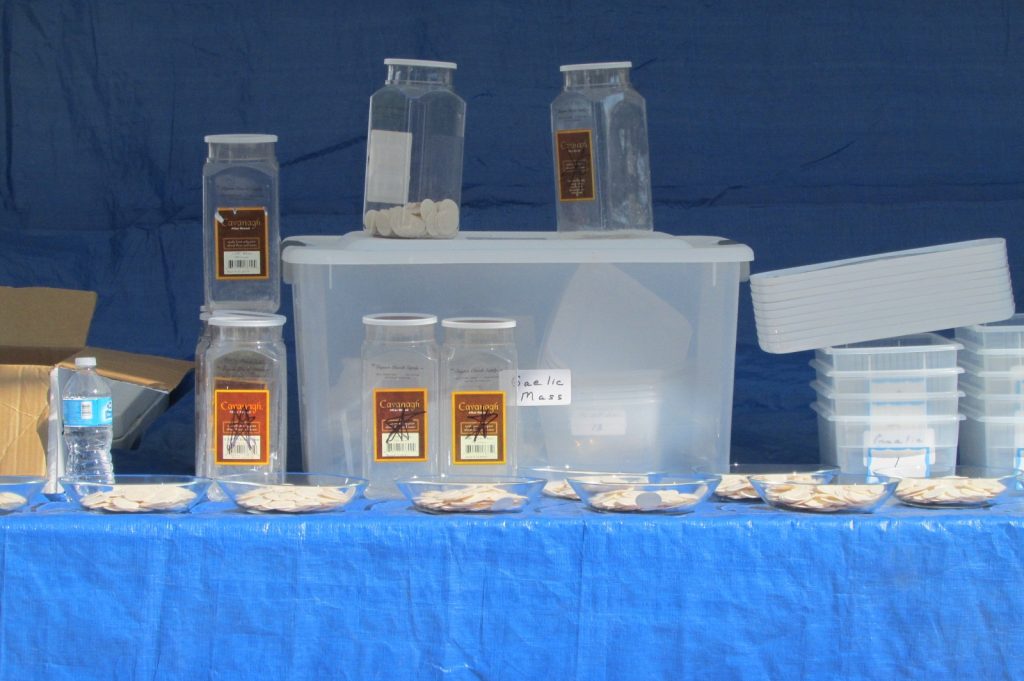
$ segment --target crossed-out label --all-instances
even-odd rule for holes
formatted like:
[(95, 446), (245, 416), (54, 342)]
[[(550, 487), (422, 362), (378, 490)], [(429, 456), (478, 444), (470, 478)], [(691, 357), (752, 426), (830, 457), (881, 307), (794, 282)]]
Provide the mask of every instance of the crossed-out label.
[(555, 134), (559, 187), (559, 200), (564, 202), (569, 201), (589, 201), (595, 199), (595, 187), (592, 142), (592, 131), (587, 129), (560, 131)]
[(269, 463), (270, 424), (269, 419), (270, 391), (266, 389), (216, 389), (214, 393), (214, 415), (215, 462), (219, 465), (265, 465)]
[(452, 393), (453, 432), (452, 463), (459, 465), (502, 464), (506, 463), (506, 434), (505, 393), (501, 391), (468, 391)]
[(108, 397), (100, 397), (98, 398), (74, 399), (64, 399), (62, 408), (64, 425), (74, 427), (92, 427), (112, 425), (112, 399)]
[(268, 268), (268, 218), (266, 208), (261, 207), (226, 207), (218, 208), (214, 217), (214, 228), (217, 266), (216, 279), (267, 279), (269, 275)]
[(375, 442), (374, 461), (379, 462), (428, 461), (427, 441), (428, 406), (428, 394), (426, 389), (422, 388), (401, 389), (390, 388), (373, 390), (375, 431)]

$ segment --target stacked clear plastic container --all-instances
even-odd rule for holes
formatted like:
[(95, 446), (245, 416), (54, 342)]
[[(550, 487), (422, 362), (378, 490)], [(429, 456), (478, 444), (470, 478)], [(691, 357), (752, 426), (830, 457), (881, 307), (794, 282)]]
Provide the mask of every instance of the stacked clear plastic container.
[(958, 328), (954, 335), (964, 348), (960, 355), (960, 366), (966, 371), (961, 377), (961, 385), (965, 393), (962, 411), (966, 418), (961, 427), (960, 457), (964, 464), (1024, 470), (1024, 314), (1017, 314), (1006, 321)]
[(816, 380), (811, 384), (818, 397), (812, 408), (818, 415), (820, 455), (823, 461), (840, 467), (843, 472), (858, 473), (868, 472), (898, 476), (922, 476), (950, 471), (956, 464), (960, 420), (958, 376), (964, 371), (957, 366), (957, 354), (962, 345), (937, 334), (927, 333), (818, 349), (811, 365), (816, 371)]

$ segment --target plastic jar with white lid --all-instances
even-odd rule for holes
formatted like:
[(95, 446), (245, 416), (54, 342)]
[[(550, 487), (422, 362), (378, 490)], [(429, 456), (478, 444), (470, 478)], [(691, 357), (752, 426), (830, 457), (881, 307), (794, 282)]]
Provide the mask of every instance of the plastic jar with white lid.
[(212, 310), (225, 309), (276, 313), (280, 303), (279, 169), (275, 154), (276, 135), (256, 134), (219, 134), (206, 136), (208, 155), (203, 171), (203, 223), (205, 304)]
[(203, 394), (196, 397), (205, 401), (208, 409), (204, 421), (208, 429), (201, 441), (207, 442), (210, 476), (214, 478), (244, 472), (284, 472), (287, 466), (287, 362), (282, 330), (287, 318), (276, 314), (231, 312), (214, 312), (208, 322), (211, 329), (210, 345), (204, 354)]
[(400, 238), (452, 238), (459, 232), (466, 103), (453, 91), (452, 80), (457, 64), (449, 62), (389, 58), (384, 61), (388, 71), (386, 85), (371, 96), (370, 102), (363, 217), (364, 230), (373, 235)]
[(444, 318), (445, 337), (441, 352), (441, 374), (445, 420), (445, 435), (443, 448), (446, 454), (441, 473), (450, 476), (475, 475), (515, 475), (517, 429), (515, 380), (517, 369), (517, 354), (514, 334), (516, 323), (514, 319), (483, 317)]
[(645, 99), (630, 84), (631, 61), (562, 65), (563, 91), (551, 104), (551, 116), (558, 231), (653, 230), (650, 167)]
[(363, 401), (363, 476), (370, 480), (365, 494), (370, 497), (401, 497), (394, 483), (397, 478), (438, 475), (437, 422), (438, 372), (439, 360), (435, 332), (437, 317), (429, 314), (409, 313), (382, 313), (363, 316), (365, 338), (362, 347)]

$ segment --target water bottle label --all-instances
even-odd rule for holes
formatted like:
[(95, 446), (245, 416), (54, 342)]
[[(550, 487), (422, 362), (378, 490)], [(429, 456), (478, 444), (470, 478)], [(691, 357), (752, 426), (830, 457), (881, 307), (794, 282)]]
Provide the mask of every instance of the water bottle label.
[(427, 444), (428, 398), (427, 390), (423, 388), (386, 388), (373, 391), (376, 430), (374, 460), (378, 462), (412, 462), (428, 460)]
[(456, 465), (493, 465), (506, 463), (506, 426), (505, 393), (500, 391), (467, 391), (452, 393), (453, 432), (452, 463)]
[(268, 278), (268, 213), (263, 206), (257, 207), (222, 207), (217, 209), (214, 218), (214, 228), (217, 268), (216, 279), (221, 280), (262, 280)]
[(270, 401), (270, 391), (266, 389), (217, 389), (214, 394), (216, 464), (221, 465), (269, 465), (270, 449), (269, 445), (270, 425), (269, 411)]
[(63, 421), (66, 426), (77, 427), (93, 427), (108, 426), (112, 424), (113, 416), (113, 406), (111, 397), (92, 398), (80, 399), (75, 398), (63, 400)]

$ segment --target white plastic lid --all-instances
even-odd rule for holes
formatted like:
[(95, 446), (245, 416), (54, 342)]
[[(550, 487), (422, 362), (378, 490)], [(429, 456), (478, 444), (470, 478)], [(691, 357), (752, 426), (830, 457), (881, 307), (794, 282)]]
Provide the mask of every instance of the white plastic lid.
[(516, 323), (515, 319), (483, 317), (456, 317), (442, 320), (442, 326), (446, 328), (467, 329), (508, 329), (516, 327)]
[(263, 327), (279, 327), (285, 324), (287, 318), (282, 315), (266, 313), (246, 313), (233, 311), (229, 312), (217, 311), (211, 317), (208, 323), (214, 326), (239, 328), (244, 327), (256, 328)]
[(632, 61), (623, 61), (621, 62), (613, 62), (591, 63), (564, 65), (560, 66), (560, 72), (565, 72), (591, 70), (608, 70), (628, 68), (632, 68)]
[(411, 66), (414, 67), (440, 68), (455, 70), (457, 69), (457, 64), (452, 62), (448, 62), (424, 60), (413, 59), (391, 58), (387, 58), (383, 61), (385, 65)]
[(95, 367), (97, 364), (96, 357), (75, 357), (75, 367)]
[(362, 316), (363, 325), (399, 327), (432, 325), (437, 323), (437, 317), (434, 315), (414, 313), (381, 313)]
[(212, 134), (204, 136), (204, 142), (211, 144), (235, 144), (246, 145), (276, 143), (278, 139), (277, 135), (269, 134)]

